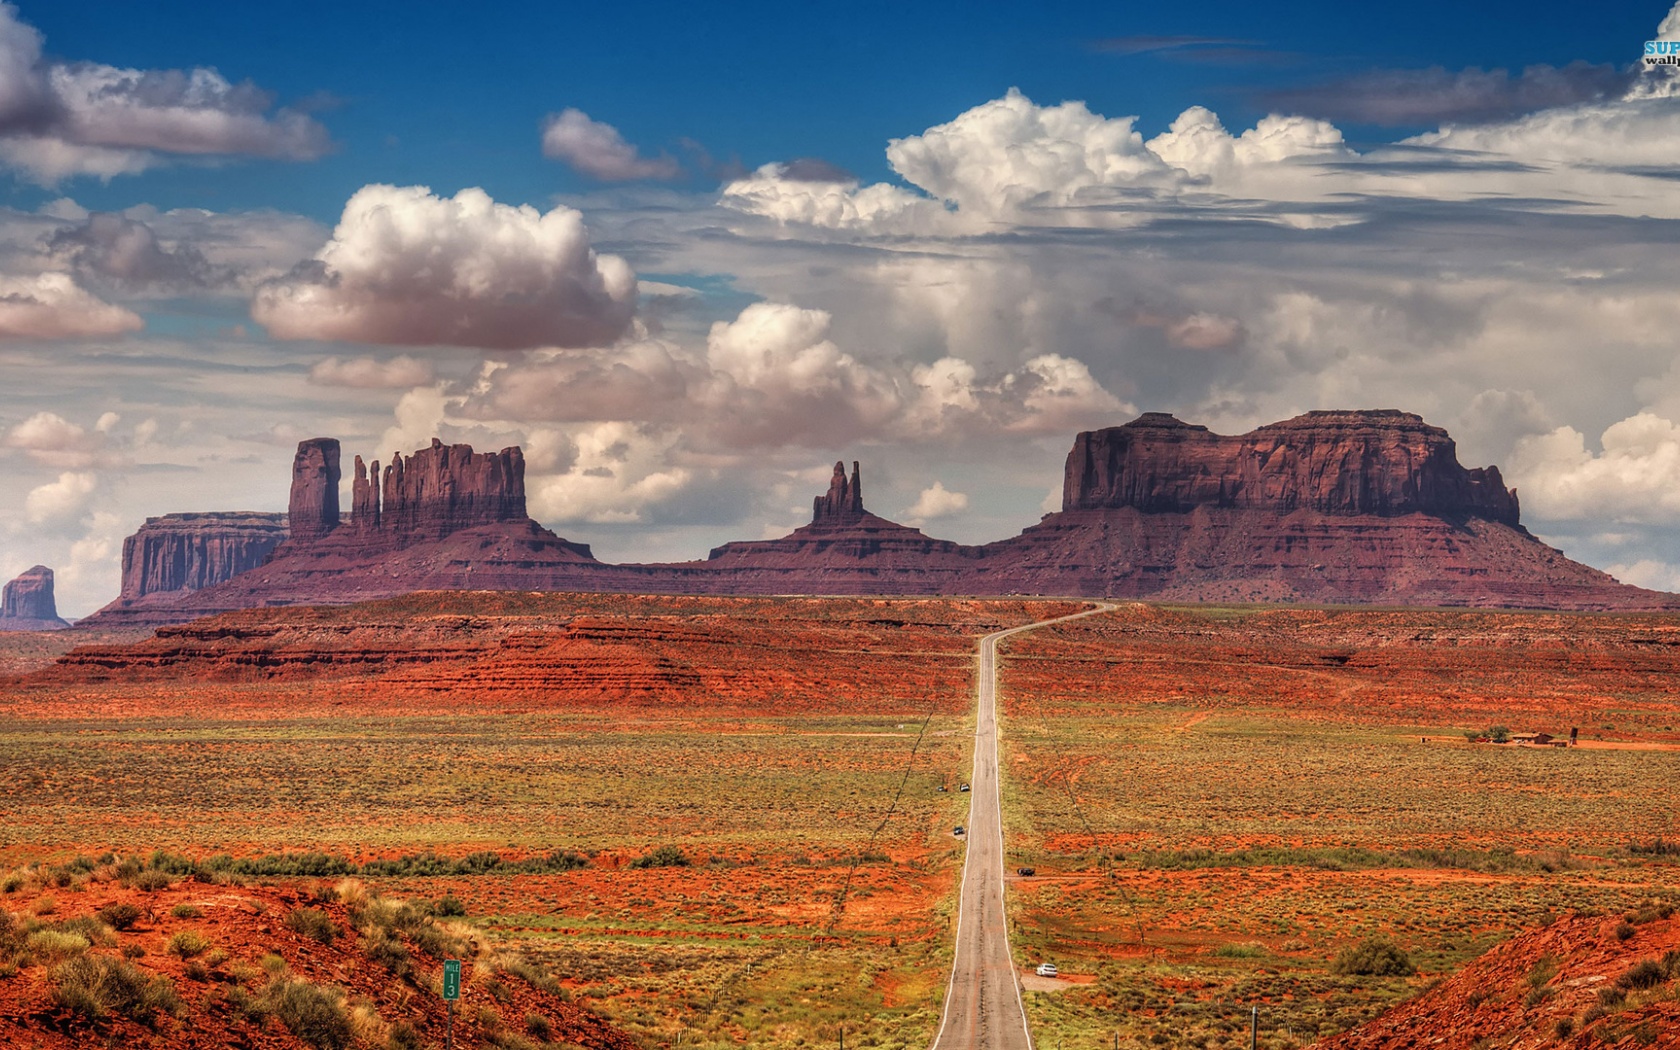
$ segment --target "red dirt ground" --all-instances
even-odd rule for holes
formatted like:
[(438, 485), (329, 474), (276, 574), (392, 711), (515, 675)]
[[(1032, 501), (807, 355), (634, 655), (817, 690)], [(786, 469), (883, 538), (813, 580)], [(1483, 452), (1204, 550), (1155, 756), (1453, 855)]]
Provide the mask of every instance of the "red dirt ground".
[[(171, 980), (183, 1007), (177, 1016), (161, 1015), (149, 1026), (120, 1016), (92, 1026), (54, 1002), (49, 965), (39, 960), (0, 980), (0, 1046), (46, 1050), (76, 1050), (89, 1046), (271, 1050), (291, 1050), (306, 1046), (275, 1017), (256, 1024), (238, 1015), (227, 997), (236, 986), (254, 994), (268, 978), (257, 964), (267, 953), (281, 956), (291, 976), (342, 989), (352, 1003), (371, 1003), (386, 1024), (407, 1021), (429, 1046), (443, 1044), (447, 1010), (437, 991), (442, 965), (414, 949), (415, 980), (402, 980), (362, 953), (344, 902), (317, 900), (305, 884), (236, 886), (184, 882), (153, 892), (125, 888), (113, 881), (89, 881), (81, 891), (46, 889), (31, 902), (7, 898), (6, 908), (25, 904), (24, 912), (7, 914), (19, 924), (48, 896), (55, 905), (36, 921), (47, 924), (92, 915), (107, 904), (126, 902), (139, 906), (145, 914), (132, 928), (115, 933), (116, 945), (89, 947), (88, 953), (118, 957), (120, 949), (144, 948), (135, 964), (147, 973)], [(483, 1046), (499, 1029), (481, 1009), (494, 1010), (508, 1031), (524, 1032), (527, 1015), (543, 1015), (553, 1024), (553, 1039), (597, 1050), (635, 1050), (635, 1041), (596, 1015), (509, 975), (492, 982), (491, 958), (466, 961), (454, 1028), (457, 1046)], [(315, 907), (329, 914), (340, 935), (329, 945), (290, 930), (285, 917), (300, 907)], [(206, 936), (213, 947), (198, 957), (199, 975), (189, 974), (189, 961), (177, 958), (166, 947), (172, 934), (191, 929)], [(196, 917), (178, 918), (171, 911), (181, 904), (199, 909)], [(215, 950), (225, 954), (224, 961), (209, 964)]]
[[(1495, 1045), (1508, 1048), (1567, 1047), (1573, 1050), (1680, 1046), (1680, 999), (1676, 995), (1680, 966), (1673, 953), (1680, 949), (1680, 918), (1629, 923), (1621, 916), (1575, 915), (1518, 936), (1493, 949), (1450, 978), (1362, 1027), (1316, 1044), (1326, 1050), (1410, 1050), (1423, 1047), (1459, 1050)], [(1642, 961), (1661, 966), (1665, 956), (1671, 961), (1667, 972), (1652, 976), (1650, 986), (1630, 988), (1626, 975)]]
[(662, 597), (469, 592), (416, 594), (357, 606), (247, 610), (160, 630), (156, 637), (132, 644), (82, 646), (17, 681), (7, 710), (19, 717), (66, 717), (95, 707), (100, 715), (122, 717), (187, 713), (191, 705), (209, 701), (220, 718), (357, 712), (445, 713), (488, 703), (503, 711), (609, 706), (699, 706), (783, 714), (923, 709), (937, 697), (940, 711), (962, 713), (969, 701), (975, 635), (1076, 610), (1082, 603), (1008, 601)]

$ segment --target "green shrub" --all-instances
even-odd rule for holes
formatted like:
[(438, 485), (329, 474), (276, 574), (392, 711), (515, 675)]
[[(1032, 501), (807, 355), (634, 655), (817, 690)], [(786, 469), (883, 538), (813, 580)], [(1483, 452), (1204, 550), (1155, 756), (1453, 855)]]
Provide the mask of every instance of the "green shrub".
[(675, 867), (687, 867), (691, 865), (691, 860), (678, 846), (666, 845), (632, 861), (629, 866), (636, 869)]
[(1491, 742), (1498, 744), (1502, 744), (1507, 743), (1510, 739), (1510, 731), (1509, 727), (1502, 725), (1497, 725), (1489, 728), (1486, 734)]
[(159, 1012), (174, 1013), (181, 1005), (167, 978), (149, 976), (129, 962), (104, 956), (84, 954), (68, 960), (54, 969), (51, 974), (54, 998), (62, 1006), (88, 1022), (96, 1022), (111, 1016), (120, 1016), (148, 1024)]
[(1614, 930), (1614, 934), (1617, 940), (1625, 942), (1635, 936), (1636, 930), (1634, 926), (1625, 921), (1618, 923)]
[(363, 953), (371, 960), (383, 966), (396, 976), (403, 977), (412, 973), (411, 955), (407, 949), (400, 941), (384, 930), (376, 930), (374, 934), (366, 938), (363, 945)]
[(1267, 954), (1264, 946), (1256, 942), (1228, 942), (1219, 945), (1215, 950), (1214, 955), (1223, 958), (1249, 959), (1262, 957)]
[(179, 931), (171, 936), (167, 944), (167, 951), (183, 959), (192, 958), (209, 948), (212, 942), (200, 932), (189, 929)]
[(138, 943), (130, 942), (123, 945), (121, 952), (124, 958), (131, 959), (143, 958), (147, 953), (145, 948)]
[(173, 885), (175, 880), (166, 872), (150, 870), (138, 873), (132, 880), (132, 886), (137, 889), (148, 892), (160, 891)]
[(433, 909), (436, 915), (444, 917), (461, 917), (467, 914), (464, 902), (451, 893), (438, 900)]
[(57, 960), (84, 952), (90, 945), (89, 940), (79, 933), (52, 929), (42, 929), (29, 933), (26, 939), (27, 949), (33, 954), (51, 960)]
[(342, 992), (334, 988), (324, 988), (303, 980), (287, 979), (272, 983), (264, 992), (264, 1006), (298, 1038), (318, 1050), (345, 1050), (352, 1040), (352, 1029), (349, 1014)]
[(1415, 967), (1405, 952), (1389, 938), (1379, 936), (1369, 938), (1341, 952), (1332, 963), (1332, 971), (1338, 974), (1368, 976), (1410, 976), (1416, 972)]
[(77, 934), (85, 938), (91, 945), (110, 946), (116, 943), (115, 934), (111, 928), (93, 916), (84, 916), (63, 920), (53, 924), (49, 928), (60, 932)]
[(422, 1050), (423, 1042), (417, 1030), (408, 1021), (399, 1021), (391, 1027), (387, 1042), (387, 1050)]
[(144, 914), (143, 910), (136, 905), (125, 902), (116, 902), (107, 905), (96, 912), (96, 917), (102, 922), (116, 930), (126, 930), (133, 926)]
[(176, 918), (187, 919), (193, 919), (201, 916), (201, 910), (192, 904), (182, 903), (174, 906), (171, 910), (171, 915)]
[(1667, 978), (1663, 967), (1656, 959), (1644, 959), (1632, 966), (1617, 979), (1616, 986), (1626, 990), (1643, 990), (1661, 983)]
[(330, 916), (324, 911), (314, 908), (300, 908), (290, 913), (285, 921), (289, 929), (324, 944), (331, 944), (337, 935), (337, 929)]
[(546, 1016), (534, 1012), (526, 1015), (526, 1030), (529, 1035), (546, 1042), (550, 1040), (553, 1030), (553, 1025)]

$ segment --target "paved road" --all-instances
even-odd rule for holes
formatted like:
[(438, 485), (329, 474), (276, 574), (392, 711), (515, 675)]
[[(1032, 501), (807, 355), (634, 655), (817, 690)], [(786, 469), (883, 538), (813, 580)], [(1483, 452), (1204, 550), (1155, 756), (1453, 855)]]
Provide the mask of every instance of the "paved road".
[(1004, 852), (1000, 814), (996, 723), (996, 646), (1000, 639), (1053, 624), (1109, 611), (1116, 606), (1104, 605), (1089, 611), (991, 634), (981, 639), (977, 697), (978, 708), (967, 849), (960, 900), (956, 952), (941, 1025), (932, 1050), (1033, 1050), (1021, 999), (1020, 988), (1009, 947), (1004, 900)]

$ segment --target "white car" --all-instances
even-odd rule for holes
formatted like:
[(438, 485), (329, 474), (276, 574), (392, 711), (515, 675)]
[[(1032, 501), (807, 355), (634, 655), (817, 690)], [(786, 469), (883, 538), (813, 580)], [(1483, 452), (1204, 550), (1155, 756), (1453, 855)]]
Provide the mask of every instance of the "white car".
[(1037, 975), (1041, 977), (1056, 978), (1059, 972), (1055, 964), (1051, 963), (1041, 963), (1036, 970)]

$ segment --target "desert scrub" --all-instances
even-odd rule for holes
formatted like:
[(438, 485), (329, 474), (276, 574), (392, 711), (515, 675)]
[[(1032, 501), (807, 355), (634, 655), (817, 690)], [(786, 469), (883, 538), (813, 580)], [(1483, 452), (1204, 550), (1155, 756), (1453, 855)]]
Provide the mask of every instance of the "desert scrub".
[(180, 903), (172, 907), (170, 913), (173, 917), (183, 919), (190, 919), (199, 918), (202, 913), (200, 909), (193, 905), (185, 903)]
[(635, 869), (642, 869), (691, 866), (692, 861), (680, 848), (673, 845), (664, 845), (649, 853), (630, 862), (629, 867)]
[(52, 929), (41, 929), (28, 934), (25, 943), (25, 947), (32, 957), (48, 961), (55, 961), (82, 953), (91, 946), (89, 940), (79, 933)]
[(349, 1012), (343, 994), (339, 989), (319, 986), (300, 979), (283, 978), (273, 982), (265, 989), (262, 999), (264, 1009), (275, 1016), (299, 1039), (318, 1050), (345, 1050), (350, 1044), (353, 1035)]
[(1637, 962), (1616, 979), (1617, 987), (1631, 991), (1648, 989), (1669, 979), (1664, 966), (1655, 959), (1648, 958)]
[(1369, 938), (1338, 953), (1331, 966), (1332, 973), (1344, 975), (1373, 976), (1410, 976), (1417, 972), (1407, 953), (1389, 938), (1378, 936)]
[(189, 929), (179, 931), (170, 937), (167, 943), (167, 950), (181, 959), (193, 958), (208, 949), (212, 945), (210, 939), (198, 931)]
[(337, 929), (329, 915), (320, 909), (312, 908), (299, 908), (290, 913), (286, 920), (287, 927), (295, 932), (324, 944), (331, 944), (337, 935)]
[(129, 962), (104, 956), (83, 954), (64, 962), (51, 971), (55, 1002), (87, 1022), (97, 1022), (113, 1016), (123, 1017), (149, 1024), (158, 1013), (174, 1013), (181, 1006), (172, 985), (166, 978), (149, 976)]
[(97, 919), (116, 930), (127, 930), (142, 918), (144, 912), (135, 904), (124, 902), (117, 902), (106, 905), (95, 913)]

